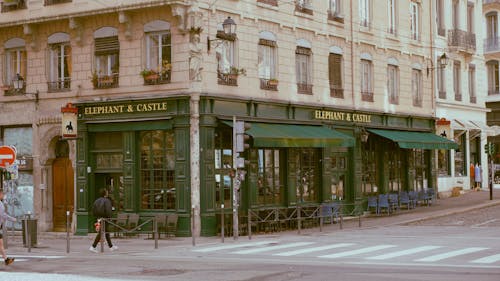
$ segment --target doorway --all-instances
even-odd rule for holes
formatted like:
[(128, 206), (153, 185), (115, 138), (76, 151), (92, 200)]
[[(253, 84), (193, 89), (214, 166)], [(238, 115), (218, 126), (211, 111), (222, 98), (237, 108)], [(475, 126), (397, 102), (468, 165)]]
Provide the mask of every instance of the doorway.
[(124, 196), (123, 173), (97, 173), (95, 179), (95, 199), (100, 198), (99, 190), (102, 188), (106, 188), (108, 191), (108, 195), (112, 202), (113, 210), (118, 212), (123, 211), (124, 207)]
[(54, 160), (52, 168), (53, 168), (53, 231), (66, 231), (66, 212), (70, 210), (70, 222), (71, 224), (72, 214), (74, 210), (74, 178), (72, 165), (70, 159), (66, 157), (61, 157)]
[(341, 200), (346, 198), (347, 187), (346, 186), (346, 182), (348, 170), (348, 162), (347, 164), (348, 158), (347, 149), (337, 149), (332, 152), (331, 159), (331, 167), (332, 171), (331, 172), (332, 176), (331, 191), (331, 199), (334, 200), (336, 199)]

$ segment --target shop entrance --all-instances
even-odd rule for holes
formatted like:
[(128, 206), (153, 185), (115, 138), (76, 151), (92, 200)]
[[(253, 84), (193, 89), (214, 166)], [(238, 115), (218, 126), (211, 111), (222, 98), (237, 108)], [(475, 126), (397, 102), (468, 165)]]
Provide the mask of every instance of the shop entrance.
[[(69, 148), (66, 141), (59, 141), (56, 146), (56, 155), (57, 157), (54, 161), (52, 166), (53, 184), (53, 231), (66, 231), (66, 212), (69, 211), (71, 215), (74, 210), (74, 178), (72, 165), (70, 159), (68, 158), (69, 154)], [(70, 216), (71, 221), (72, 216)]]
[(114, 210), (119, 212), (123, 210), (124, 206), (124, 195), (123, 174), (119, 173), (96, 173), (95, 178), (95, 199), (100, 198), (99, 190), (102, 188), (107, 188), (109, 197), (111, 199)]
[(333, 200), (337, 199), (342, 200), (346, 197), (347, 183), (346, 178), (347, 180), (348, 166), (348, 158), (347, 149), (339, 149), (331, 153), (331, 169), (332, 169), (331, 173), (332, 177), (331, 190), (331, 199)]

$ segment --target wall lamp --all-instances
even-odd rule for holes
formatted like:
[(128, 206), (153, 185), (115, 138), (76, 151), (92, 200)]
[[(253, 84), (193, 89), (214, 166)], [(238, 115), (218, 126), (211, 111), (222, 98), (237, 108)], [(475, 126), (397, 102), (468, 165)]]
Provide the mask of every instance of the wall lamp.
[(434, 67), (427, 67), (427, 76), (429, 76), (430, 71), (436, 69), (442, 69), (446, 68), (447, 65), (449, 61), (449, 59), (444, 52), (439, 58), (438, 61), (438, 66)]
[(237, 26), (233, 19), (230, 18), (232, 17), (227, 17), (222, 24), (223, 30), (222, 32), (218, 32), (217, 36), (221, 38), (211, 39), (207, 35), (207, 49), (210, 53), (212, 41), (216, 44), (215, 48), (219, 46), (224, 40), (228, 39), (234, 40), (236, 32), (236, 28)]
[(35, 102), (38, 103), (39, 99), (39, 93), (38, 89), (35, 93), (28, 93), (25, 91), (25, 87), (26, 87), (24, 78), (18, 73), (17, 72), (16, 76), (12, 82), (13, 82), (13, 87), (15, 92), (21, 94), (28, 95), (26, 94), (33, 95), (35, 98)]

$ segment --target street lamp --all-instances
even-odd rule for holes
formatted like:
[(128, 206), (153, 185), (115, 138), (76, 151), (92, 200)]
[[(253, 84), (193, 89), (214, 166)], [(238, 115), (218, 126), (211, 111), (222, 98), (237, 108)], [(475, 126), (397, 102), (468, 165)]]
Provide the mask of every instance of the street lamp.
[(14, 89), (17, 92), (21, 92), (24, 88), (24, 78), (18, 73), (17, 73), (13, 81), (12, 80)]
[(436, 67), (427, 67), (427, 77), (429, 74), (430, 70), (439, 69), (444, 69), (448, 65), (449, 59), (446, 55), (446, 53), (444, 53), (439, 57), (438, 62), (438, 66)]
[(210, 39), (208, 35), (207, 38), (207, 50), (210, 51), (211, 49), (211, 42), (213, 42), (217, 43), (217, 46), (222, 43), (222, 41), (226, 38), (232, 38), (233, 41), (236, 33), (236, 28), (237, 26), (235, 22), (232, 18), (228, 16), (228, 18), (224, 20), (222, 24), (223, 30), (222, 35), (224, 38), (222, 38)]

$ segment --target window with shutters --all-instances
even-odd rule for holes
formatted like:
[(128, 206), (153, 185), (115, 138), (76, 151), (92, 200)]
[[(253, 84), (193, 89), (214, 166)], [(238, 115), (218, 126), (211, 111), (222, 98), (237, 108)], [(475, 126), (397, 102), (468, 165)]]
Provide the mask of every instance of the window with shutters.
[(144, 84), (149, 85), (169, 83), (171, 79), (171, 36), (170, 31), (164, 31), (162, 32), (151, 32), (146, 34), (146, 61), (145, 70), (149, 71), (150, 75), (148, 76), (144, 76)]
[(64, 43), (58, 43), (49, 45), (49, 74), (48, 91), (50, 92), (65, 91), (71, 89), (71, 70), (72, 66), (71, 59), (71, 47), (68, 41)]
[(422, 74), (420, 69), (412, 69), (412, 90), (413, 102), (413, 106), (420, 107), (422, 107), (423, 98), (422, 95)]
[(338, 21), (336, 22), (344, 23), (344, 17), (342, 13), (342, 7), (341, 0), (329, 0), (329, 4), (328, 17), (329, 20)]
[(117, 35), (95, 38), (95, 70), (93, 77), (94, 88), (100, 89), (107, 88), (111, 88), (118, 87), (119, 69), (119, 43)]
[(387, 70), (387, 83), (389, 99), (389, 103), (394, 104), (398, 104), (399, 102), (399, 73), (398, 66), (394, 65), (388, 65)]
[(498, 61), (491, 60), (486, 63), (487, 67), (488, 77), (488, 95), (496, 95), (500, 94), (500, 88), (499, 69), (499, 65)]
[(372, 67), (372, 62), (369, 60), (362, 59), (361, 62), (360, 69), (361, 67), (361, 79), (360, 83), (361, 87), (361, 92), (362, 100), (364, 101), (368, 101), (373, 102), (374, 98), (373, 97), (373, 90), (372, 86), (373, 82)]
[(330, 53), (329, 56), (329, 77), (330, 91), (331, 97), (340, 98), (344, 98), (343, 92), (342, 77), (342, 55)]
[[(4, 46), (5, 48), (4, 79), (3, 85), (6, 86), (5, 95), (10, 95), (23, 94), (25, 93), (27, 69), (27, 56), (24, 44), (24, 40), (17, 38), (13, 38), (15, 39), (8, 40)], [(20, 88), (16, 89), (14, 86), (15, 81), (17, 83), (21, 83)], [(16, 42), (20, 44), (14, 44)], [(9, 43), (14, 42), (13, 44)]]
[(259, 39), (258, 52), (258, 73), (260, 81), (260, 87), (261, 89), (277, 91), (277, 87), (278, 83), (276, 65), (276, 40), (268, 40), (270, 39), (274, 39), (272, 34), (262, 32), (261, 36), (265, 37), (264, 34), (268, 34), (269, 39), (261, 38)]
[(475, 83), (475, 75), (476, 77), (475, 70), (475, 65), (471, 64), (470, 66), (469, 64), (468, 75), (468, 79), (469, 93), (470, 103), (475, 103), (477, 102), (476, 98)]
[(312, 94), (311, 59), (312, 52), (310, 48), (298, 46), (296, 50), (296, 74), (298, 93), (301, 94)]

